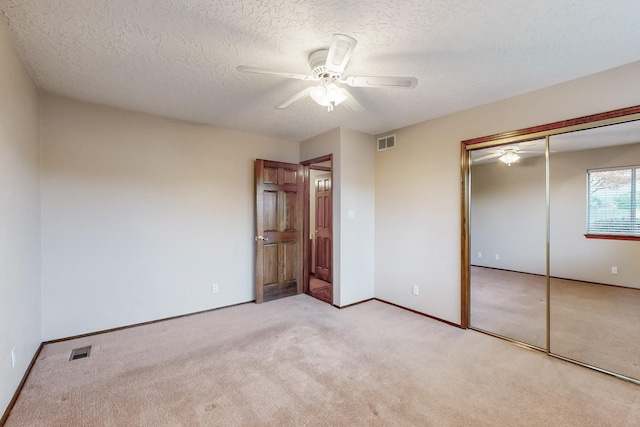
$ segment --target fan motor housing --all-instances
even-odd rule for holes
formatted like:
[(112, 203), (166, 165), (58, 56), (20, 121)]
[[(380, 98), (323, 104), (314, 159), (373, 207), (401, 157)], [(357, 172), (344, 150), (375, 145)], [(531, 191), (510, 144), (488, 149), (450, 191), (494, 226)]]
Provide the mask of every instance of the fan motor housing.
[(326, 69), (326, 64), (328, 53), (328, 49), (324, 49), (313, 52), (309, 57), (309, 62), (311, 70), (312, 75), (317, 79), (330, 78), (334, 80), (340, 78), (343, 73), (338, 74), (330, 72)]

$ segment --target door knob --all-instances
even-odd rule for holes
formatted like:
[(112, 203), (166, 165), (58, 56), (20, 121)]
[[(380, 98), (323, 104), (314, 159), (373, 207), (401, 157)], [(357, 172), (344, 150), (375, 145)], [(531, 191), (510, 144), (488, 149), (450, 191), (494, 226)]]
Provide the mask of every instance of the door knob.
[(270, 240), (269, 239), (261, 235), (256, 237), (256, 241), (259, 240), (266, 241)]

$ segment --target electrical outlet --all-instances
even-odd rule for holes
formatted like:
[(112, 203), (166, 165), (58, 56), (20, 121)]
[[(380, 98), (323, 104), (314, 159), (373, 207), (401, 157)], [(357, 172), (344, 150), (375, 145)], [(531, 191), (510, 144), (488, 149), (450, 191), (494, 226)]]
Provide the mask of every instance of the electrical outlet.
[(412, 291), (412, 294), (416, 296), (420, 295), (419, 294), (419, 286), (415, 286), (414, 284)]
[(617, 266), (612, 266), (611, 269), (611, 274), (618, 274), (618, 270)]
[(478, 258), (482, 258), (482, 253), (480, 252), (478, 252), (477, 255)]
[(499, 254), (495, 254), (495, 260), (499, 260), (500, 258)]
[(16, 360), (16, 348), (13, 348), (11, 351), (11, 367), (14, 368), (15, 368)]
[(217, 284), (212, 284), (212, 286), (211, 290), (213, 294), (218, 293), (219, 291), (219, 285)]

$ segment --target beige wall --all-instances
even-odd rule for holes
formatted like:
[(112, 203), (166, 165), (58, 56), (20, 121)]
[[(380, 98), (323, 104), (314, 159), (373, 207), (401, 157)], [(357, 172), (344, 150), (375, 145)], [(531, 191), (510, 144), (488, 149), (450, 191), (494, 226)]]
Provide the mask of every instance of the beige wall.
[[(551, 205), (550, 262), (551, 276), (592, 282), (640, 288), (640, 242), (632, 241), (586, 239), (586, 170), (592, 169), (640, 164), (640, 143), (616, 147), (567, 152), (552, 153), (550, 175)], [(545, 157), (537, 157), (522, 160), (510, 167), (498, 162), (472, 167), (471, 264), (537, 274), (546, 274), (545, 173)], [(611, 266), (618, 266), (618, 275), (611, 274)], [(500, 260), (495, 260), (494, 254), (500, 254)], [(482, 253), (482, 257), (478, 259), (478, 252)]]
[[(371, 135), (342, 128), (338, 128), (300, 143), (301, 161), (317, 158), (329, 154), (333, 154), (333, 271), (334, 305), (343, 306), (374, 297), (374, 252), (373, 248), (375, 228), (374, 219), (375, 181), (375, 141)], [(349, 218), (349, 211), (353, 211), (355, 218)]]
[[(254, 158), (298, 163), (300, 144), (238, 131), (188, 123), (43, 94), (41, 127), (42, 143), (42, 322), (44, 340), (58, 338), (254, 300)], [(219, 293), (211, 294), (212, 283), (219, 283)]]
[(521, 159), (518, 163), (508, 166), (498, 161), (472, 166), (471, 177), (470, 260), (472, 265), (497, 268), (536, 274), (546, 274), (546, 165), (544, 156)]
[[(41, 341), (40, 316), (41, 305), (40, 286), (40, 188), (38, 122), (38, 91), (24, 68), (12, 46), (4, 22), (0, 23), (0, 273), (0, 416), (6, 408)], [(16, 348), (16, 368), (11, 368), (11, 351)]]
[[(640, 62), (483, 106), (397, 130), (397, 148), (377, 153), (376, 158), (375, 230), (375, 296), (455, 323), (460, 322), (460, 220), (461, 216), (460, 179), (460, 141), (478, 137), (639, 104), (637, 93), (637, 77), (640, 73)], [(420, 285), (420, 296), (411, 296), (411, 285)]]
[[(551, 203), (550, 208), (551, 217), (550, 242), (550, 267), (552, 276), (592, 282), (640, 288), (640, 241), (631, 241), (592, 239), (586, 239), (584, 235), (586, 231), (586, 169), (640, 165), (640, 144), (631, 144), (617, 147), (569, 152), (560, 152), (551, 155), (550, 170)], [(611, 274), (611, 266), (617, 266), (618, 275)], [(550, 146), (553, 151), (553, 136), (550, 141)]]
[(341, 128), (341, 202), (340, 219), (342, 224), (341, 247), (342, 260), (341, 277), (342, 288), (341, 293), (341, 305), (348, 305), (374, 297), (375, 231), (375, 141), (372, 135)]

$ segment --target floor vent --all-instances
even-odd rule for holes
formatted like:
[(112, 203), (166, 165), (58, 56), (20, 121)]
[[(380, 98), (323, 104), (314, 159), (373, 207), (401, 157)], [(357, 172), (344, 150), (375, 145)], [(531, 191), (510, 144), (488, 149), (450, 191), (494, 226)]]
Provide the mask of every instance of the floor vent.
[(378, 151), (381, 151), (393, 148), (395, 148), (395, 142), (396, 136), (395, 134), (384, 137), (380, 138), (379, 137), (377, 147)]
[(78, 348), (72, 350), (69, 360), (70, 361), (89, 357), (91, 349), (91, 345), (86, 347)]

